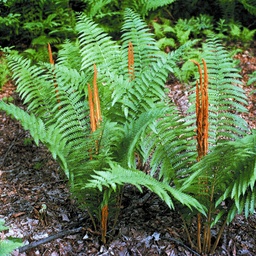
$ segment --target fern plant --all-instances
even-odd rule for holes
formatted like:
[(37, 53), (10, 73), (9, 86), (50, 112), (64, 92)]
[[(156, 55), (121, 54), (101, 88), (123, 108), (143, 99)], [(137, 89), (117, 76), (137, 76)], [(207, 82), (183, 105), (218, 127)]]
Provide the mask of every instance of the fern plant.
[[(254, 191), (254, 187), (247, 182), (251, 179), (253, 184), (254, 166), (250, 164), (241, 175), (238, 183), (236, 178), (241, 172), (239, 168), (240, 164), (240, 158), (225, 158), (225, 162), (216, 156), (227, 141), (233, 141), (227, 144), (230, 148), (236, 144), (238, 155), (241, 146), (241, 157), (243, 149), (239, 140), (249, 132), (247, 124), (239, 114), (247, 111), (246, 107), (247, 99), (244, 91), (239, 86), (239, 70), (235, 68), (233, 62), (228, 53), (217, 38), (209, 37), (203, 45), (203, 51), (201, 55), (204, 59), (205, 69), (199, 68), (199, 82), (201, 87), (205, 84), (206, 88), (197, 89), (198, 85), (192, 90), (198, 93), (192, 93), (189, 100), (191, 106), (185, 116), (181, 117), (174, 108), (170, 106), (169, 113), (159, 121), (154, 123), (153, 133), (143, 138), (144, 145), (143, 149), (144, 159), (150, 159), (151, 173), (164, 183), (171, 184), (193, 195), (207, 208), (207, 218), (198, 214), (198, 232), (197, 237), (190, 235), (187, 226), (192, 216), (196, 216), (198, 212), (189, 215), (186, 208), (177, 206), (183, 218), (191, 246), (196, 247), (199, 252), (208, 253), (215, 250), (218, 242), (213, 245), (209, 244), (211, 240), (211, 228), (221, 223), (223, 224), (216, 241), (220, 238), (226, 223), (231, 221), (235, 213), (240, 213), (242, 208), (239, 203), (241, 196), (241, 190), (234, 190), (231, 198), (229, 192), (219, 179), (233, 181), (231, 186), (244, 187), (244, 192), (248, 189)], [(227, 195), (228, 200), (234, 204), (226, 209), (226, 214), (222, 216), (219, 212), (223, 213), (220, 199), (223, 194)], [(198, 106), (207, 104), (205, 114), (198, 112)], [(236, 167), (233, 172), (225, 173), (229, 165)], [(197, 171), (200, 164), (205, 172), (200, 176)], [(203, 90), (206, 94), (208, 103), (204, 103), (202, 96)], [(248, 155), (244, 155), (253, 162), (254, 154)], [(204, 145), (205, 151), (202, 155), (199, 148)], [(194, 139), (196, 135), (198, 143), (197, 147)], [(200, 125), (208, 131), (201, 131)], [(203, 119), (198, 120), (200, 114)], [(211, 156), (215, 159), (212, 163)], [(242, 181), (243, 174), (246, 178)], [(255, 192), (249, 192), (250, 196)], [(208, 156), (204, 157), (208, 152)]]
[[(156, 121), (166, 116), (167, 106), (165, 100), (165, 82), (169, 73), (175, 65), (175, 59), (180, 57), (184, 47), (178, 51), (168, 55), (159, 51), (145, 23), (131, 9), (126, 9), (124, 16), (122, 46), (113, 41), (108, 35), (86, 16), (82, 14), (78, 16), (77, 29), (79, 33), (79, 45), (74, 46), (68, 42), (64, 44), (55, 65), (46, 63), (32, 64), (30, 60), (17, 56), (8, 56), (8, 62), (14, 78), (18, 85), (17, 90), (27, 107), (26, 111), (13, 105), (0, 102), (0, 108), (20, 121), (25, 129), (29, 130), (37, 144), (41, 142), (45, 144), (59, 162), (70, 182), (72, 191), (81, 205), (88, 209), (96, 230), (100, 226), (103, 241), (106, 242), (106, 230), (109, 208), (111, 216), (111, 203), (116, 197), (111, 195), (120, 192), (123, 185), (128, 182), (140, 189), (144, 185), (165, 201), (170, 208), (174, 208), (174, 200), (191, 208), (195, 207), (199, 212), (204, 212), (203, 206), (190, 196), (171, 186), (141, 172), (136, 166), (137, 156), (144, 162), (143, 137), (149, 137)], [(93, 104), (88, 98), (91, 94), (89, 84), (93, 84), (94, 92), (98, 86), (102, 118), (94, 132), (90, 131), (94, 117)], [(72, 53), (74, 49), (79, 46), (81, 54), (75, 58), (70, 57), (68, 52)], [(170, 120), (170, 125), (176, 128), (180, 134), (179, 119)]]
[[(198, 197), (199, 201), (205, 204), (208, 209), (208, 218), (202, 223), (204, 232), (213, 228), (218, 232), (211, 241), (211, 234), (206, 237), (210, 237), (206, 241), (202, 241), (201, 251), (209, 253), (214, 253), (226, 225), (232, 222), (236, 214), (245, 214), (246, 218), (250, 214), (255, 214), (255, 193), (256, 150), (256, 143), (255, 130), (252, 134), (240, 139), (223, 143), (217, 146), (206, 156), (199, 162), (192, 167), (189, 172), (191, 175), (183, 185), (184, 190), (191, 186), (191, 182), (193, 183), (192, 187), (197, 187), (201, 193)], [(198, 181), (202, 180), (207, 181), (207, 184), (202, 184), (198, 187)], [(200, 247), (197, 243), (197, 248)]]
[[(193, 190), (197, 187), (197, 196), (198, 200), (207, 207), (207, 218), (203, 221), (199, 214), (198, 219), (197, 248), (199, 252), (209, 253), (213, 253), (217, 246), (222, 233), (226, 224), (231, 222), (236, 213), (241, 213), (241, 207), (244, 208), (243, 197), (240, 188), (243, 187), (243, 193), (249, 190), (250, 195), (254, 193), (254, 165), (255, 158), (254, 153), (250, 154), (248, 148), (255, 147), (255, 141), (245, 149), (240, 142), (240, 138), (246, 135), (249, 130), (246, 122), (242, 119), (238, 113), (247, 112), (245, 106), (247, 103), (245, 92), (239, 87), (239, 72), (233, 65), (231, 60), (218, 39), (210, 37), (204, 45), (203, 50), (203, 56), (208, 69), (204, 71), (204, 80), (200, 74), (200, 80), (208, 84), (207, 95), (209, 102), (207, 109), (207, 115), (203, 116), (203, 120), (199, 120), (197, 115), (197, 137), (202, 135), (202, 140), (198, 140), (198, 147), (202, 144), (206, 143), (209, 148), (209, 155), (197, 159), (199, 163), (192, 165), (187, 174), (193, 176), (189, 179), (198, 182), (189, 188)], [(211, 228), (217, 224), (223, 227), (219, 227), (218, 234), (215, 238), (215, 243), (211, 245)], [(198, 167), (202, 162), (204, 174), (194, 180)], [(198, 108), (198, 104), (204, 104), (204, 102), (196, 97), (192, 100), (197, 102), (196, 109)], [(241, 170), (241, 164), (249, 160), (251, 162), (248, 166)], [(207, 134), (199, 129), (200, 122), (207, 130)], [(227, 154), (224, 148), (226, 147), (230, 149), (230, 155), (233, 151), (234, 158)], [(223, 184), (224, 180), (230, 182), (230, 187), (228, 188)], [(229, 202), (226, 209), (222, 203), (225, 199)], [(238, 189), (233, 189), (231, 196), (230, 189), (233, 186)], [(243, 141), (246, 141), (250, 139), (254, 140), (252, 136)], [(229, 157), (224, 160), (222, 154)], [(224, 141), (235, 141), (227, 143), (227, 147)], [(190, 123), (190, 116), (187, 122)], [(187, 186), (183, 184), (183, 189)], [(207, 137), (208, 141), (204, 141)], [(201, 243), (201, 235), (203, 240)], [(241, 154), (240, 158), (237, 157)], [(248, 212), (248, 206), (246, 210)]]
[[(130, 9), (124, 11), (124, 22), (122, 29), (121, 45), (117, 43), (88, 17), (83, 14), (79, 14), (76, 28), (79, 33), (78, 42), (72, 43), (67, 41), (60, 50), (56, 64), (42, 63), (34, 64), (20, 56), (8, 56), (8, 62), (14, 78), (18, 85), (17, 89), (27, 108), (26, 111), (11, 104), (0, 102), (0, 108), (20, 121), (25, 129), (29, 130), (36, 142), (45, 144), (59, 162), (69, 180), (72, 192), (81, 206), (87, 209), (96, 230), (101, 229), (102, 241), (106, 243), (107, 224), (117, 209), (120, 202), (119, 196), (125, 183), (129, 183), (141, 190), (143, 186), (155, 193), (171, 208), (176, 207), (183, 216), (185, 228), (187, 218), (198, 214), (203, 219), (205, 213), (204, 226), (207, 235), (203, 248), (200, 239), (197, 246), (198, 252), (208, 252), (216, 248), (209, 245), (209, 229), (223, 218), (223, 226), (233, 218), (234, 214), (244, 209), (249, 215), (254, 207), (252, 200), (254, 193), (254, 162), (255, 136), (242, 138), (248, 131), (246, 123), (239, 115), (245, 111), (246, 97), (239, 85), (239, 74), (228, 54), (218, 39), (210, 37), (203, 45), (204, 71), (199, 68), (199, 83), (190, 89), (197, 92), (189, 98), (191, 106), (187, 114), (180, 113), (174, 103), (169, 100), (165, 92), (165, 82), (170, 72), (178, 73), (177, 64), (187, 48), (192, 46), (195, 42), (188, 42), (177, 50), (168, 54), (161, 52), (148, 28), (138, 15)], [(206, 148), (205, 153), (199, 157), (194, 137), (197, 136), (198, 143), (207, 137), (202, 136), (198, 120), (209, 127), (209, 155)], [(200, 105), (204, 100), (198, 94), (198, 84), (208, 89), (208, 114), (198, 119), (198, 108), (194, 106), (195, 102)], [(221, 150), (226, 148), (232, 150), (237, 157), (241, 152), (241, 164), (238, 157), (234, 158), (232, 164), (227, 157), (217, 157)], [(150, 173), (146, 174), (140, 170), (140, 165), (150, 164)], [(224, 187), (226, 180), (233, 182), (234, 189)], [(240, 167), (245, 161), (250, 161), (243, 171)], [(227, 209), (223, 208), (222, 200), (227, 202)], [(200, 227), (197, 235), (201, 235)], [(220, 228), (220, 236), (224, 228)], [(193, 241), (188, 232), (189, 240)]]

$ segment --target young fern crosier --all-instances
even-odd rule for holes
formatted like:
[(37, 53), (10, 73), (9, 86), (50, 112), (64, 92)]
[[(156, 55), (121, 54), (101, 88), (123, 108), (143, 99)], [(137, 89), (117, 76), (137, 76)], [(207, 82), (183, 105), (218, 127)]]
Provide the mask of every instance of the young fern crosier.
[[(171, 208), (175, 207), (173, 199), (190, 208), (195, 208), (203, 213), (203, 207), (197, 200), (166, 182), (161, 182), (137, 169), (135, 153), (141, 156), (142, 161), (147, 161), (147, 149), (152, 147), (150, 137), (158, 120), (163, 120), (170, 116), (168, 126), (176, 129), (173, 134), (182, 136), (184, 126), (180, 125), (179, 117), (173, 104), (171, 108), (174, 112), (166, 113), (170, 108), (166, 105), (164, 88), (167, 77), (175, 65), (175, 61), (181, 54), (184, 47), (171, 54), (162, 53), (156, 46), (155, 42), (146, 25), (132, 10), (126, 9), (124, 16), (122, 47), (112, 40), (109, 36), (85, 15), (78, 15), (77, 29), (79, 36), (79, 44), (65, 43), (55, 64), (43, 63), (32, 65), (30, 61), (18, 56), (9, 56), (8, 61), (17, 85), (17, 90), (27, 107), (26, 111), (19, 108), (14, 105), (0, 102), (0, 108), (20, 121), (24, 128), (29, 130), (36, 143), (43, 142), (52, 153), (54, 158), (58, 160), (70, 182), (72, 192), (81, 206), (87, 209), (90, 215), (95, 229), (100, 226), (103, 242), (106, 241), (108, 214), (110, 217), (115, 209), (115, 194), (119, 193), (124, 184), (129, 183), (141, 190), (143, 185), (156, 194)], [(81, 53), (75, 58), (69, 57), (68, 51), (73, 52), (78, 45)], [(169, 175), (168, 181), (172, 180), (173, 176)]]

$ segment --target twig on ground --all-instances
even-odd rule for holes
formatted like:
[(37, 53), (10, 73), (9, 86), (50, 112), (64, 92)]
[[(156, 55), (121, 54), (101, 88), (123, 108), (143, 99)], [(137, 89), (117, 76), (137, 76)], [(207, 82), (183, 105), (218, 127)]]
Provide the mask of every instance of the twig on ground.
[(176, 243), (177, 244), (183, 247), (187, 250), (194, 254), (196, 256), (200, 256), (202, 255), (198, 253), (192, 249), (188, 246), (186, 245), (181, 241), (177, 239), (173, 238), (164, 238), (165, 240), (169, 240)]
[(56, 239), (73, 234), (78, 233), (84, 228), (80, 227), (78, 228), (77, 228), (69, 230), (65, 230), (58, 233), (45, 238), (41, 239), (37, 241), (32, 242), (29, 244), (18, 248), (20, 254), (26, 251), (36, 247), (42, 244), (44, 244)]

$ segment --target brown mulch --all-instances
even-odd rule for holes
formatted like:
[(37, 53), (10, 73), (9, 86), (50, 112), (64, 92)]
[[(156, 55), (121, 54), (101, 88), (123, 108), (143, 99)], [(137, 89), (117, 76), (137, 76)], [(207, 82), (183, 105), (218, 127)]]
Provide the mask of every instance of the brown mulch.
[[(30, 255), (43, 255), (47, 256), (68, 255), (180, 255), (197, 255), (189, 247), (183, 224), (177, 212), (171, 211), (155, 196), (150, 194), (146, 191), (142, 194), (130, 186), (125, 187), (121, 211), (117, 226), (109, 230), (107, 244), (103, 245), (99, 235), (92, 231), (92, 226), (88, 214), (77, 208), (76, 204), (69, 192), (68, 185), (58, 165), (44, 146), (37, 147), (31, 139), (28, 133), (24, 131), (18, 122), (0, 112), (0, 218), (5, 219), (6, 224), (10, 227), (10, 231), (0, 233), (1, 237), (10, 236), (22, 238), (25, 244), (45, 238), (62, 231), (82, 227), (80, 232), (59, 238), (23, 253), (14, 252), (13, 255), (21, 256)], [(240, 214), (225, 231), (215, 255), (256, 255), (256, 214), (246, 219)], [(256, 128), (256, 95), (250, 93), (256, 87), (250, 86), (245, 86), (249, 76), (256, 68), (256, 58), (248, 51), (235, 56), (241, 61), (244, 88), (249, 98), (248, 113), (245, 117), (251, 127)], [(176, 83), (170, 87), (170, 96), (175, 97), (175, 101), (183, 109), (186, 99), (183, 85)], [(0, 99), (12, 95), (13, 104), (23, 106), (15, 91), (14, 85), (10, 82), (0, 91)], [(42, 211), (45, 206), (46, 210)]]

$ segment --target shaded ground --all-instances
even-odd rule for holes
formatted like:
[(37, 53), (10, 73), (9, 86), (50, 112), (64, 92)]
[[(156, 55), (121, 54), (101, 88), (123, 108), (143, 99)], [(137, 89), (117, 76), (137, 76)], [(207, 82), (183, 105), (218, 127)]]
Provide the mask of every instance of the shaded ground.
[[(49, 243), (41, 245), (24, 253), (16, 252), (12, 255), (43, 255), (47, 256), (66, 255), (176, 255), (196, 255), (190, 248), (185, 246), (187, 239), (185, 231), (179, 216), (175, 211), (171, 211), (157, 198), (146, 191), (142, 194), (130, 186), (125, 187), (121, 212), (117, 226), (108, 233), (108, 245), (103, 245), (100, 240), (100, 236), (91, 230), (92, 228), (88, 215), (77, 208), (75, 203), (70, 196), (67, 183), (64, 178), (60, 169), (51, 156), (43, 146), (36, 147), (30, 138), (28, 133), (23, 130), (19, 123), (7, 117), (4, 113), (0, 112), (0, 218), (4, 218), (11, 229), (7, 232), (2, 233), (2, 237), (7, 236), (21, 237), (27, 243), (44, 238), (61, 231), (79, 227), (84, 228), (78, 233), (56, 239)], [(226, 230), (215, 255), (256, 255), (256, 214), (247, 220), (242, 216), (238, 216), (232, 224)], [(241, 59), (243, 80), (244, 84), (248, 81), (248, 74), (256, 70), (256, 62), (255, 53), (246, 52), (236, 56)], [(256, 128), (256, 95), (250, 93), (254, 87), (244, 87), (249, 97), (249, 114), (245, 117), (251, 127)], [(170, 95), (181, 108), (185, 108), (186, 96), (181, 84), (170, 85)], [(13, 85), (9, 82), (0, 94), (0, 98), (11, 94), (14, 89)], [(22, 106), (21, 102), (14, 92), (13, 99), (15, 104)]]

